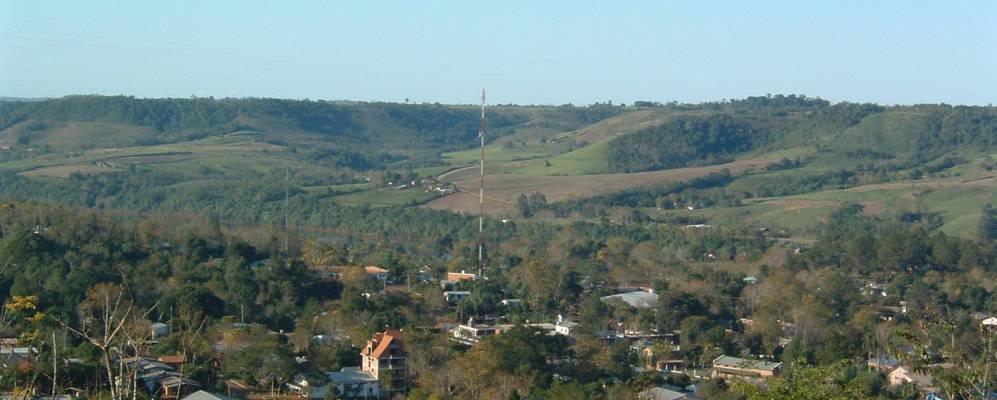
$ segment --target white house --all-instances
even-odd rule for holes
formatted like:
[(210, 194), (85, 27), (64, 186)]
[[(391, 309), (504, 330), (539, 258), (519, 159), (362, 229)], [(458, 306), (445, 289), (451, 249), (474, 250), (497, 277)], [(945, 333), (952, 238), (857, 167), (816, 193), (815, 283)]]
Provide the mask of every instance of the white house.
[(358, 367), (343, 367), (340, 372), (331, 372), (326, 374), (329, 382), (329, 389), (335, 387), (340, 396), (353, 398), (374, 399), (379, 398), (380, 394), (380, 385), (378, 379), (369, 372), (360, 370)]
[(302, 397), (313, 399), (321, 399), (325, 398), (328, 392), (330, 385), (308, 379), (299, 373), (292, 381), (287, 383), (286, 385), (290, 391)]
[(575, 322), (565, 319), (559, 314), (557, 317), (557, 321), (555, 325), (555, 333), (566, 336), (571, 336), (579, 324)]

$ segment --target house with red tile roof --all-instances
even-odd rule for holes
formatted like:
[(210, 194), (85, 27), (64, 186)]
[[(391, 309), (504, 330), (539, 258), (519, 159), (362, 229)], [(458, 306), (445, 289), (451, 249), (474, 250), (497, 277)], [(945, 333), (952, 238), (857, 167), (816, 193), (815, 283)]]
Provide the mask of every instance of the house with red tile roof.
[(369, 265), (364, 268), (365, 274), (369, 277), (378, 281), (382, 282), (387, 280), (389, 271), (386, 269), (373, 265)]
[(397, 392), (404, 393), (407, 387), (406, 380), (406, 355), (402, 338), (401, 332), (396, 330), (387, 330), (389, 331), (375, 333), (361, 352), (362, 363), (361, 370), (368, 372), (385, 384), (383, 390), (388, 393)]
[(474, 281), (478, 279), (478, 275), (471, 273), (467, 273), (462, 270), (461, 272), (447, 272), (446, 280), (454, 282), (469, 281)]

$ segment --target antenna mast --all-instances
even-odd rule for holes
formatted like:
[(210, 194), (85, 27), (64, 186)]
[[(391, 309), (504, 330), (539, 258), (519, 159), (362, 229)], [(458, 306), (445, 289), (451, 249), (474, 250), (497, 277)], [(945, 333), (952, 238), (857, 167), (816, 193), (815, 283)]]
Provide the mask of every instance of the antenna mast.
[(480, 150), (480, 172), (479, 176), (480, 180), (479, 189), (479, 226), (478, 249), (478, 273), (479, 277), (484, 277), (483, 272), (483, 257), (484, 235), (483, 227), (484, 211), (484, 159), (484, 150), (485, 140), (484, 138), (486, 125), (485, 118), (485, 103), (486, 99), (485, 90), (482, 88), (481, 97), (481, 110), (479, 130)]
[(285, 256), (288, 252), (288, 230), (289, 226), (288, 222), (289, 194), (289, 168), (285, 163), (285, 176), (284, 217), (284, 227), (283, 231), (284, 241), (283, 245)]

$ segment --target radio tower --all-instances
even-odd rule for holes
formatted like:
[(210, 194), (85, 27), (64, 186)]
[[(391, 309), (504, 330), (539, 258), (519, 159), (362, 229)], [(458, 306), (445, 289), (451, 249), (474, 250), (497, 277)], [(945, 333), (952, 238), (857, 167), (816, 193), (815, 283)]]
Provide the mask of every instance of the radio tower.
[(480, 180), (479, 189), (479, 224), (478, 247), (478, 277), (484, 278), (483, 271), (484, 267), (483, 260), (484, 233), (483, 229), (484, 209), (484, 149), (485, 141), (484, 136), (486, 127), (485, 116), (485, 102), (486, 98), (484, 89), (482, 89), (481, 96), (481, 110), (479, 130), (480, 150), (480, 172), (479, 176)]

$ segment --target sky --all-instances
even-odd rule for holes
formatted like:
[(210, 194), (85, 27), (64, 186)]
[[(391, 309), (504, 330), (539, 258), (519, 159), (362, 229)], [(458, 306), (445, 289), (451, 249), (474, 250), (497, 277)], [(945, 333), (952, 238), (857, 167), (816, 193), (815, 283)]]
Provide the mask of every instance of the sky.
[(0, 0), (0, 97), (55, 97), (73, 94), (132, 95), (138, 97), (259, 97), (464, 103), (477, 103), (481, 87), (487, 88), (490, 103), (541, 104), (652, 101), (702, 102), (769, 94), (803, 94), (831, 100), (888, 104), (940, 103), (986, 105), (997, 101), (997, 1), (840, 1), (824, 2), (773, 1), (533, 1), (529, 2), (427, 1), (74, 1)]

